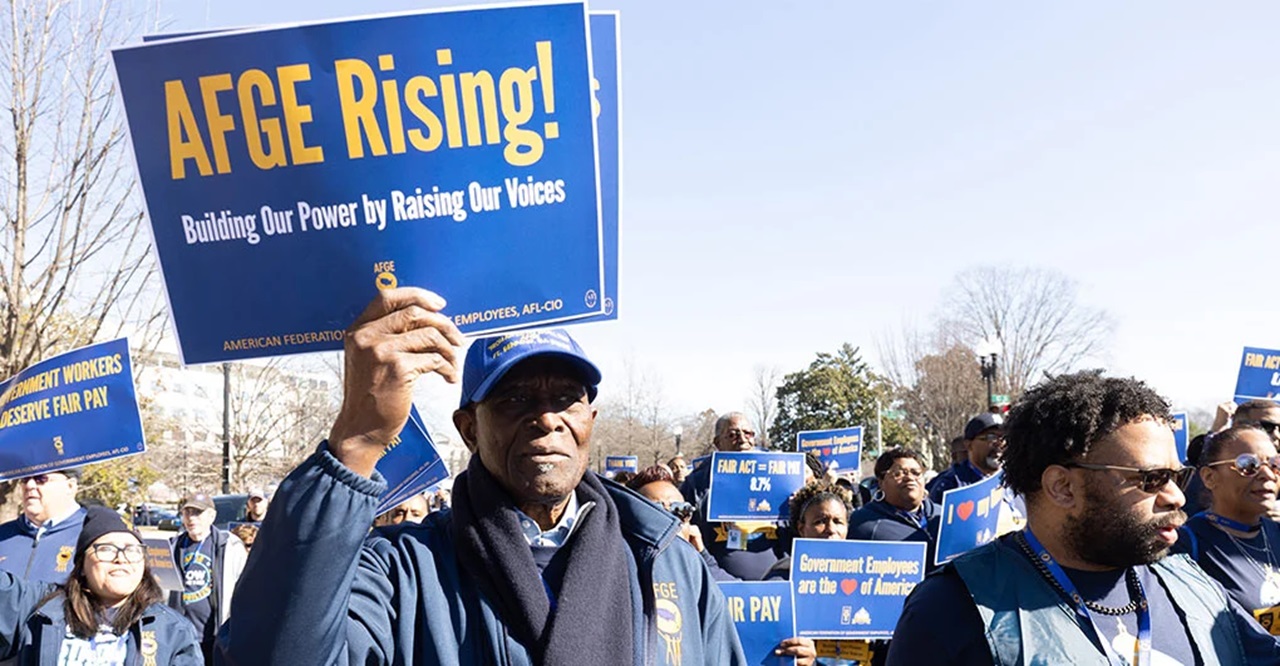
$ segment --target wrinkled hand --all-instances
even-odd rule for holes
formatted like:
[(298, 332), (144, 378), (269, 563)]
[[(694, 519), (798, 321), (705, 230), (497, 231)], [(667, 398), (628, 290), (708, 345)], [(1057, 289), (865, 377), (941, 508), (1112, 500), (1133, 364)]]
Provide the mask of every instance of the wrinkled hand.
[(342, 407), (329, 435), (329, 450), (350, 469), (367, 477), (371, 476), (378, 459), (407, 421), (415, 382), (419, 377), (435, 372), (453, 384), (459, 380), (461, 373), (458, 349), (464, 339), (450, 318), (440, 313), (445, 305), (444, 299), (430, 291), (409, 287), (381, 291), (346, 332), (344, 344), (344, 393)]
[(816, 648), (814, 642), (810, 638), (794, 637), (783, 640), (775, 651), (775, 655), (796, 657), (796, 666), (812, 666), (816, 660)]
[(688, 522), (683, 522), (681, 528), (680, 537), (687, 541), (700, 553), (706, 549), (700, 529)]

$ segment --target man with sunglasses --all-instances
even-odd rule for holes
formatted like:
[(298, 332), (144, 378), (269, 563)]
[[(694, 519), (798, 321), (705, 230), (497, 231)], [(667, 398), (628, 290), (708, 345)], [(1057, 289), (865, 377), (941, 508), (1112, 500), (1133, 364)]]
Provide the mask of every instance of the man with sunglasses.
[(1252, 425), (1262, 430), (1275, 444), (1280, 445), (1280, 405), (1273, 400), (1253, 399), (1241, 404), (1237, 407), (1232, 419), (1232, 425)]
[(65, 583), (72, 567), (72, 558), (85, 516), (84, 509), (75, 501), (81, 471), (78, 467), (19, 479), (19, 488), (22, 495), (22, 514), (15, 520), (0, 525), (0, 568), (24, 579), (61, 584)]
[(666, 467), (655, 465), (641, 471), (627, 483), (627, 486), (652, 502), (660, 506), (681, 521), (680, 537), (691, 545), (699, 553), (716, 581), (734, 581), (738, 579), (723, 571), (715, 560), (705, 548), (701, 531), (690, 522), (695, 512), (695, 507), (686, 501), (675, 484), (673, 475)]
[(940, 505), (944, 493), (948, 490), (971, 485), (999, 471), (1000, 467), (1000, 457), (1004, 449), (1005, 439), (1003, 428), (1004, 421), (1001, 415), (990, 412), (983, 412), (970, 420), (965, 426), (963, 439), (966, 456), (936, 476), (926, 487), (931, 501)]
[[(708, 551), (723, 571), (739, 580), (759, 580), (780, 560), (782, 539), (776, 523), (759, 521), (741, 522), (713, 522), (707, 520), (707, 500), (711, 478), (711, 464), (704, 464), (691, 471), (680, 488), (685, 499), (697, 509), (692, 524), (700, 530)], [(731, 412), (719, 417), (714, 426), (713, 445), (717, 451), (734, 452), (755, 450), (756, 433), (747, 416), (737, 412)]]
[(1206, 572), (1221, 584), (1230, 596), (1273, 633), (1280, 632), (1280, 525), (1265, 518), (1280, 489), (1280, 454), (1265, 432), (1253, 425), (1235, 425), (1208, 438), (1202, 452), (1199, 474), (1212, 498), (1209, 509), (1190, 518), (1182, 532), (1176, 549), (1190, 554)]
[(1028, 526), (959, 557), (922, 582), (907, 598), (888, 657), (888, 664), (1152, 664), (1167, 663), (1220, 665), (1280, 663), (1280, 645), (1228, 598), (1220, 586), (1184, 555), (1169, 555), (1184, 519), (1181, 488), (1194, 471), (1180, 465), (1174, 443), (1168, 403), (1138, 380), (1103, 377), (1100, 370), (1056, 376), (1029, 390), (1012, 410), (1006, 425), (1005, 484), (1026, 499)]

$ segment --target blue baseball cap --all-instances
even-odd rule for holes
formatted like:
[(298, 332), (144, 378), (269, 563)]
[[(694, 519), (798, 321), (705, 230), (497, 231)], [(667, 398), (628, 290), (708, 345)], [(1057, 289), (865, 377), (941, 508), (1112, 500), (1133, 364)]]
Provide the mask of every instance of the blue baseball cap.
[(553, 357), (562, 359), (572, 365), (586, 386), (589, 400), (593, 401), (597, 394), (597, 387), (601, 379), (601, 372), (587, 357), (581, 347), (562, 329), (543, 330), (522, 332), (478, 339), (471, 344), (465, 360), (462, 382), (462, 393), (460, 407), (464, 408), (472, 403), (482, 401), (506, 374), (520, 362), (537, 357)]

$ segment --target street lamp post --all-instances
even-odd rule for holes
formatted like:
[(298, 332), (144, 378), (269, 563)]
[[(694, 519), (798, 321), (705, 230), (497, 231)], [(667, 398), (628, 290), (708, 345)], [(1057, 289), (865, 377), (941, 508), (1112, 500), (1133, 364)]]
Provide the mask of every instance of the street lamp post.
[(675, 456), (681, 456), (681, 444), (683, 431), (683, 427), (680, 425), (676, 425), (672, 431), (675, 437)]
[(981, 374), (986, 384), (988, 409), (994, 407), (993, 394), (993, 386), (997, 371), (997, 362), (1001, 347), (997, 338), (987, 338), (977, 345), (976, 351), (980, 365)]

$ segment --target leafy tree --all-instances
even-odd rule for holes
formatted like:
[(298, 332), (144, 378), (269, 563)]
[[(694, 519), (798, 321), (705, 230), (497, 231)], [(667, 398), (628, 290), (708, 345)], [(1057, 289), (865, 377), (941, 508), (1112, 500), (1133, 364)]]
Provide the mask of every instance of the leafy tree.
[[(838, 428), (864, 425), (865, 450), (873, 449), (877, 416), (877, 402), (883, 407), (888, 407), (892, 394), (889, 383), (871, 370), (861, 357), (859, 349), (845, 342), (835, 353), (820, 352), (807, 369), (787, 374), (777, 390), (777, 415), (769, 431), (770, 438), (778, 449), (794, 451), (796, 435), (799, 431)], [(911, 440), (910, 432), (902, 423), (886, 419), (881, 421), (884, 447), (906, 446)]]

